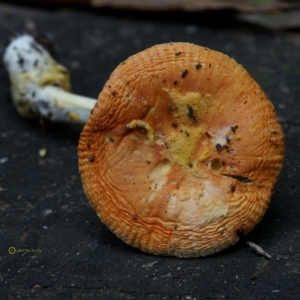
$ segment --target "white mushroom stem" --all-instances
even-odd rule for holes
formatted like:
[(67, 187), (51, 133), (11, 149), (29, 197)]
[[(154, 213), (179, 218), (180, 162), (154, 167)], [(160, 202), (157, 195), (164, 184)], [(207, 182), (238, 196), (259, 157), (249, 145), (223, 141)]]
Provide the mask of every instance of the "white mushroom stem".
[(87, 120), (97, 100), (70, 93), (70, 78), (68, 70), (64, 67), (56, 62), (46, 50), (46, 49), (36, 42), (32, 36), (25, 34), (15, 38), (8, 46), (5, 51), (3, 60), (10, 77), (11, 85), (11, 90), (13, 102), (21, 116), (27, 118), (44, 118), (53, 121), (83, 123)]

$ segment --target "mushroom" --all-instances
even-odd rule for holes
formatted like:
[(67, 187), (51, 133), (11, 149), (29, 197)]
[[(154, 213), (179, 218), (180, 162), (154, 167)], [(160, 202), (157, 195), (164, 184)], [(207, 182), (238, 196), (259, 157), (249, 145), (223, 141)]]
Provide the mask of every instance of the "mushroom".
[(130, 57), (118, 66), (107, 81), (81, 134), (78, 148), (79, 168), (85, 192), (91, 204), (104, 224), (127, 244), (153, 254), (181, 257), (193, 257), (204, 256), (220, 251), (237, 242), (241, 234), (247, 234), (260, 222), (268, 207), (272, 193), (283, 163), (284, 155), (284, 135), (276, 117), (274, 108), (261, 88), (242, 66), (222, 53), (188, 43), (170, 43), (155, 46)]
[(56, 121), (86, 123), (80, 138), (78, 150), (80, 172), (86, 195), (102, 221), (123, 241), (144, 251), (159, 255), (169, 255), (179, 257), (191, 257), (204, 256), (220, 251), (237, 242), (241, 234), (247, 234), (259, 223), (266, 211), (284, 160), (284, 138), (282, 129), (277, 121), (274, 108), (263, 91), (242, 66), (222, 53), (188, 43), (173, 43), (158, 45), (132, 56), (118, 66), (106, 83), (97, 100), (71, 94), (69, 74), (66, 68), (56, 63), (46, 50), (29, 35), (25, 34), (14, 39), (7, 48), (4, 55), (4, 62), (10, 76), (13, 102), (22, 117), (41, 117)]
[(37, 118), (35, 117), (45, 118), (54, 121), (84, 123), (87, 119), (97, 100), (69, 93), (70, 79), (68, 70), (64, 67), (56, 62), (46, 50), (29, 34), (23, 34), (13, 39), (6, 49), (3, 58), (5, 66), (9, 74), (11, 83), (11, 90), (13, 102), (19, 113), (22, 117), (29, 118)]

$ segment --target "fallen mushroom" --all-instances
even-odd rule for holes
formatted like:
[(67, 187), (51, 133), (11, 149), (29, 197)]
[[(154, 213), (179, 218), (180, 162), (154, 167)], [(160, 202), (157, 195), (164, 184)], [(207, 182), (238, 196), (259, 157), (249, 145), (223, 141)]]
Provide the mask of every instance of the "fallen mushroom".
[(284, 155), (283, 131), (276, 119), (274, 107), (260, 87), (241, 66), (224, 54), (188, 43), (170, 43), (155, 46), (130, 57), (116, 68), (108, 80), (99, 96), (98, 101), (81, 134), (78, 150), (80, 171), (85, 192), (101, 220), (120, 238), (127, 243), (146, 252), (161, 255), (170, 255), (178, 257), (194, 257), (208, 255), (219, 251), (235, 243), (241, 235), (249, 232), (258, 224), (267, 210), (272, 192), (282, 166)]
[(12, 42), (5, 51), (4, 60), (12, 81), (12, 96), (19, 113), (25, 117), (41, 117), (53, 120), (87, 122), (81, 135), (78, 148), (79, 168), (86, 195), (102, 221), (122, 240), (135, 247), (154, 254), (181, 257), (205, 256), (222, 250), (236, 242), (242, 234), (248, 233), (258, 224), (268, 208), (270, 198), (282, 166), (284, 155), (283, 131), (276, 119), (274, 107), (260, 87), (241, 66), (224, 54), (188, 43), (173, 43), (158, 45), (132, 56), (118, 66), (106, 83), (97, 101), (68, 93), (70, 84), (67, 70), (56, 62), (29, 36), (25, 35)]
[(25, 34), (15, 37), (5, 50), (3, 61), (10, 77), (12, 98), (15, 106), (22, 117), (29, 118), (45, 118), (54, 121), (84, 123), (87, 119), (97, 100), (69, 93), (70, 83), (69, 73), (67, 69), (56, 62), (46, 50), (38, 43), (34, 39), (31, 35)]

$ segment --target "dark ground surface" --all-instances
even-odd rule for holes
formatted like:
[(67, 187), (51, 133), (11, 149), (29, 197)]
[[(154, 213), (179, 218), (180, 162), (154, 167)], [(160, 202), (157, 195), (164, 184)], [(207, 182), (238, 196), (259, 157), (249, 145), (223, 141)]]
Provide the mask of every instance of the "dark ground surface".
[[(271, 33), (246, 30), (239, 28), (211, 28), (193, 24), (187, 20), (180, 23), (166, 20), (136, 19), (88, 12), (56, 11), (51, 12), (0, 5), (0, 20), (18, 31), (34, 21), (40, 32), (51, 34), (55, 41), (58, 60), (69, 68), (72, 74), (73, 91), (96, 98), (105, 81), (116, 65), (132, 54), (154, 44), (172, 41), (188, 41), (215, 49), (226, 53), (240, 62), (261, 85), (274, 104), (286, 136), (286, 158), (284, 168), (274, 193), (269, 210), (257, 228), (235, 245), (220, 253), (205, 258), (183, 259), (155, 256), (143, 253), (126, 245), (115, 237), (99, 220), (84, 195), (77, 167), (77, 145), (81, 126), (45, 124), (21, 119), (11, 103), (8, 78), (4, 67), (0, 68), (0, 221), (0, 299), (266, 299), (300, 299), (300, 155), (300, 36), (297, 32), (289, 33)], [(246, 244), (247, 240), (253, 241), (273, 256), (270, 260), (256, 255)], [(38, 153), (41, 148), (47, 148), (47, 157), (41, 158)], [(5, 39), (9, 33), (0, 26), (0, 38)], [(9, 254), (9, 247), (16, 247), (17, 253)]]

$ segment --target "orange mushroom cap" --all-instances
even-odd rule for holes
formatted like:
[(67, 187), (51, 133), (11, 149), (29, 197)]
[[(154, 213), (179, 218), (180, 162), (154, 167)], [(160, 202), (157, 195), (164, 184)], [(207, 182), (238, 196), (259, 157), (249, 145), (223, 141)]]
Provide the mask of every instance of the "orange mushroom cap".
[(155, 46), (130, 57), (115, 69), (100, 94), (97, 103), (81, 135), (79, 145), (79, 168), (86, 195), (102, 221), (120, 238), (127, 243), (144, 251), (160, 255), (170, 255), (180, 257), (192, 257), (203, 256), (217, 252), (235, 243), (239, 238), (239, 233), (247, 233), (259, 223), (269, 205), (271, 194), (283, 164), (284, 152), (283, 130), (277, 121), (274, 108), (264, 92), (243, 67), (222, 53), (188, 43), (170, 43)]

